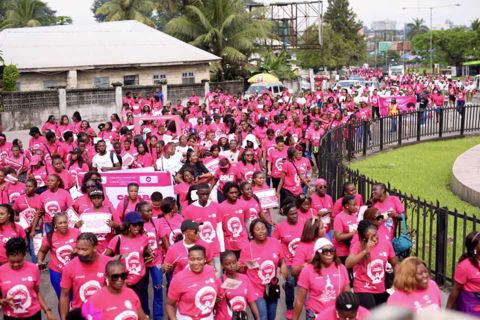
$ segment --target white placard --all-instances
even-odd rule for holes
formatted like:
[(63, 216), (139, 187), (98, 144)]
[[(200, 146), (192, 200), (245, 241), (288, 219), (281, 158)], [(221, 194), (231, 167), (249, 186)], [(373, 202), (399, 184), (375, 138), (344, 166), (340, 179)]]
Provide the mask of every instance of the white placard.
[(32, 208), (27, 208), (19, 213), (19, 220), (18, 224), (24, 229), (31, 227), (33, 220), (34, 219), (36, 214), (36, 210)]
[(255, 193), (255, 194), (258, 198), (260, 202), (262, 209), (276, 208), (279, 207), (279, 201), (276, 195), (276, 190), (273, 188), (269, 188), (271, 189), (267, 189), (253, 192)]
[(68, 223), (70, 228), (73, 228), (75, 225), (79, 220), (78, 214), (76, 212), (73, 208), (68, 208), (66, 211), (68, 218)]
[(81, 219), (83, 223), (81, 227), (81, 232), (91, 232), (95, 234), (107, 234), (111, 232), (111, 228), (105, 223), (112, 218), (112, 214), (106, 213), (94, 212), (96, 213), (86, 213), (82, 214)]

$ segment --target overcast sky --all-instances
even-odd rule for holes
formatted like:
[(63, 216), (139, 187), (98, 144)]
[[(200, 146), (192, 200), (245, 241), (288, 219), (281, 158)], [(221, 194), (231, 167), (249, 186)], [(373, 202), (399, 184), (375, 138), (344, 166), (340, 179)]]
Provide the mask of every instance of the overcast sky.
[[(480, 17), (480, 0), (350, 0), (350, 3), (357, 15), (366, 25), (370, 27), (373, 21), (388, 19), (397, 21), (397, 28), (400, 29), (402, 24), (408, 22), (414, 17), (424, 18), (427, 23), (429, 23), (429, 10), (415, 8), (402, 11), (402, 7), (422, 7), (447, 5), (459, 3), (461, 7), (438, 8), (433, 10), (433, 25), (443, 24), (446, 19), (450, 19), (456, 25), (469, 25), (472, 20)], [(93, 0), (44, 0), (60, 15), (72, 16), (74, 24), (87, 24), (96, 23), (90, 10)], [(324, 3), (328, 2), (324, 0)]]

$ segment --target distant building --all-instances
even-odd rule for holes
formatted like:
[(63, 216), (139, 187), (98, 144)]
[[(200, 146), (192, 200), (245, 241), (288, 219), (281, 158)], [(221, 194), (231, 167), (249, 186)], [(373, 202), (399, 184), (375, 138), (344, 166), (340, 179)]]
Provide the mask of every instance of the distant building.
[(155, 85), (166, 81), (170, 84), (184, 84), (199, 83), (204, 79), (209, 79), (210, 62), (222, 60), (221, 58), (186, 43), (164, 33), (136, 21), (117, 21), (84, 26), (69, 25), (28, 28), (7, 29), (0, 32), (0, 50), (2, 51), (5, 64), (15, 64), (20, 72), (18, 87), (20, 91), (42, 90), (63, 85), (69, 89), (81, 88), (108, 87), (116, 81), (127, 85)]
[(396, 30), (396, 21), (387, 19), (385, 20), (372, 22), (372, 27), (373, 31), (379, 31), (392, 30)]

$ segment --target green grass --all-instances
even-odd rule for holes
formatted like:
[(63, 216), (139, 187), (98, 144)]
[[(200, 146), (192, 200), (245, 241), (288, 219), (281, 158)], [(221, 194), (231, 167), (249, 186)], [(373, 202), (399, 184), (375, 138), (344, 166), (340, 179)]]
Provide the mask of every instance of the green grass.
[(480, 215), (480, 208), (463, 201), (450, 190), (453, 164), (457, 157), (470, 148), (480, 143), (480, 137), (467, 137), (467, 138), (421, 143), (396, 149), (373, 155), (364, 160), (352, 162), (349, 167), (357, 170), (371, 178), (385, 183), (390, 182), (391, 186), (401, 191), (435, 203), (438, 199), (441, 206), (446, 206), (451, 210), (456, 209), (460, 212), (464, 211), (470, 214)]

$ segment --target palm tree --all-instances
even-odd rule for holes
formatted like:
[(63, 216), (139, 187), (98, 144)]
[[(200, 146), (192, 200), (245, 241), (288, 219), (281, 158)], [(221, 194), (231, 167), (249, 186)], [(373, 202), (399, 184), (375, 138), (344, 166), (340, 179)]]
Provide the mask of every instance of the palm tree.
[(277, 54), (271, 50), (265, 50), (260, 53), (260, 58), (252, 59), (252, 62), (256, 62), (256, 65), (247, 69), (253, 74), (262, 73), (268, 73), (272, 74), (276, 76), (281, 80), (290, 80), (296, 78), (296, 75), (292, 67), (291, 62), (291, 58), (290, 54), (286, 51), (282, 51), (278, 54)]
[(55, 23), (55, 11), (53, 11), (43, 2), (39, 0), (14, 0), (9, 5), (5, 15), (5, 19), (1, 25), (1, 29), (10, 28), (29, 27), (33, 27), (45, 25), (50, 25)]
[(234, 65), (240, 65), (246, 62), (249, 55), (255, 49), (257, 40), (270, 37), (272, 32), (273, 26), (271, 22), (263, 19), (253, 19), (251, 15), (245, 11), (242, 0), (205, 0), (201, 1), (195, 1), (193, 5), (186, 5), (184, 14), (169, 21), (165, 28), (166, 32), (176, 37), (193, 45), (208, 51), (222, 58), (222, 62), (217, 67), (217, 80), (223, 80), (224, 76), (223, 72), (225, 68)]
[(478, 19), (476, 19), (471, 22), (471, 27), (472, 31), (480, 31), (480, 19), (476, 18)]
[(415, 18), (414, 17), (413, 22), (407, 24), (406, 27), (408, 31), (406, 35), (409, 40), (411, 40), (417, 35), (428, 32), (429, 28), (425, 25), (425, 23), (424, 19), (420, 18)]
[(150, 0), (110, 0), (106, 2), (98, 9), (97, 8), (96, 15), (105, 15), (105, 21), (113, 21), (132, 20), (136, 20), (150, 26), (155, 27), (155, 23), (151, 19), (153, 11), (155, 10), (155, 4)]

